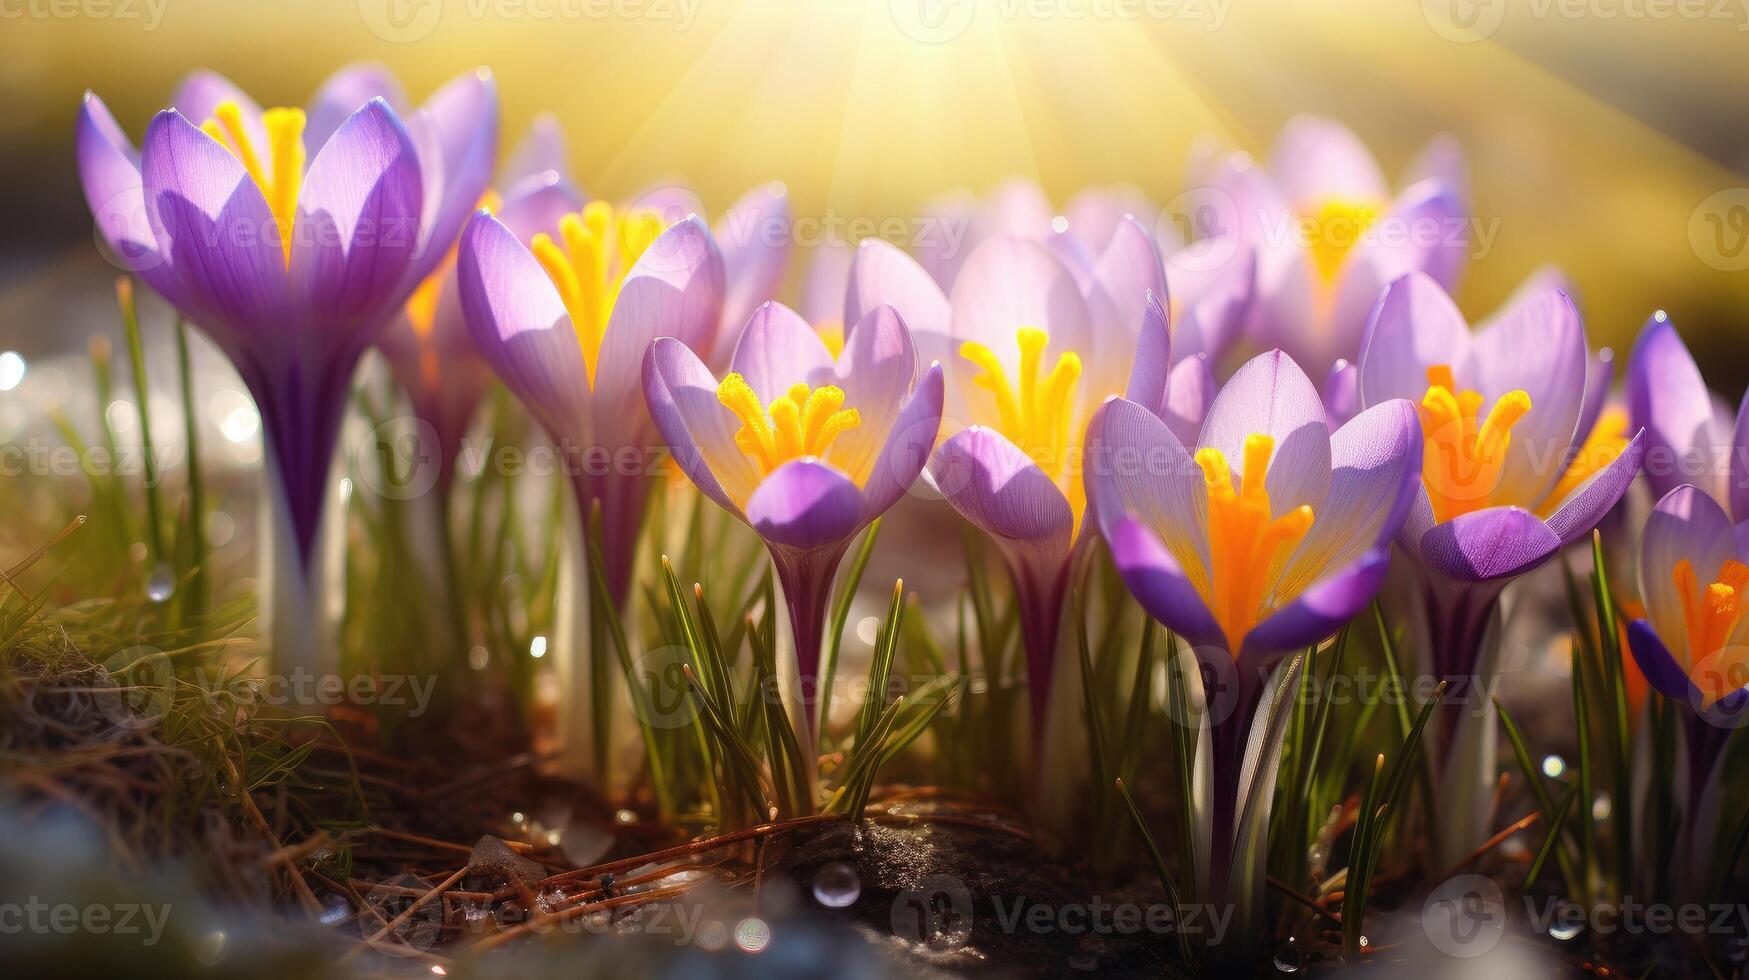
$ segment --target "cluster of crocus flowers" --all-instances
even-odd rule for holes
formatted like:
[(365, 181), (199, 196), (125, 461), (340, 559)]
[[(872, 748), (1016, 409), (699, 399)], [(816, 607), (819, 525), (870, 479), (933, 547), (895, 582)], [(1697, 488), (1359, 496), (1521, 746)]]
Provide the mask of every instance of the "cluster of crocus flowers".
[(630, 585), (639, 527), (656, 469), (648, 451), (654, 439), (638, 380), (644, 352), (657, 337), (673, 337), (692, 349), (707, 349), (714, 340), (724, 294), (724, 261), (707, 227), (694, 215), (666, 227), (655, 210), (619, 209), (602, 200), (583, 203), (563, 181), (550, 181), (506, 201), (499, 215), (481, 210), (462, 232), (457, 269), (460, 301), (476, 348), (558, 444), (587, 530), (593, 509), (600, 507), (600, 540), (608, 596), (621, 607)]
[(1359, 351), (1368, 316), (1383, 286), (1409, 272), (1422, 272), (1452, 290), (1467, 266), (1470, 248), (1465, 164), (1455, 143), (1444, 137), (1431, 141), (1407, 171), (1401, 190), (1393, 195), (1374, 156), (1351, 130), (1334, 120), (1303, 114), (1292, 119), (1280, 131), (1265, 167), (1243, 153), (1207, 154), (1192, 163), (1189, 183), (1213, 199), (1203, 202), (1211, 223), (1256, 250), (1256, 295), (1247, 322), (1255, 338), (1283, 348), (1319, 378), (1341, 358), (1353, 358)]
[[(1198, 826), (1204, 845), (1198, 868), (1202, 893), (1252, 906), (1260, 894), (1262, 861), (1241, 860), (1237, 852), (1251, 837), (1240, 816), (1265, 825), (1274, 776), (1272, 749), (1254, 727), (1272, 669), (1284, 653), (1321, 642), (1374, 598), (1384, 581), (1393, 541), (1415, 499), (1422, 463), (1422, 437), (1414, 404), (1402, 398), (1383, 401), (1331, 432), (1317, 390), (1292, 359), (1278, 349), (1248, 361), (1217, 394), (1196, 436), (1186, 444), (1155, 408), (1128, 399), (1112, 399), (1100, 408), (1086, 435), (1086, 485), (1095, 518), (1127, 587), (1147, 612), (1184, 639), (1200, 663), (1206, 705), (1208, 798), (1198, 802)], [(1261, 812), (1244, 804), (1248, 797), (1264, 801)]]
[(899, 315), (888, 306), (872, 310), (850, 331), (843, 350), (834, 358), (811, 325), (782, 304), (768, 303), (755, 311), (734, 349), (727, 374), (719, 380), (689, 344), (668, 337), (651, 344), (642, 371), (644, 392), (657, 427), (685, 474), (713, 501), (748, 524), (766, 544), (787, 602), (809, 745), (817, 743), (816, 710), (807, 697), (817, 673), (832, 579), (853, 537), (895, 503), (917, 479), (934, 445), (943, 410), (942, 368), (932, 365), (919, 375), (911, 337)]
[(1682, 711), (1686, 774), (1674, 774), (1683, 816), (1679, 841), (1678, 887), (1691, 894), (1707, 884), (1717, 826), (1719, 786), (1725, 747), (1732, 731), (1749, 720), (1749, 606), (1749, 534), (1749, 397), (1743, 402), (1733, 426), (1723, 419), (1693, 360), (1668, 318), (1660, 313), (1645, 325), (1628, 362), (1628, 392), (1634, 423), (1644, 426), (1649, 443), (1646, 477), (1661, 496), (1645, 524), (1639, 544), (1638, 585), (1644, 615), (1628, 623), (1627, 635), (1632, 654), (1649, 684)]
[(420, 281), (436, 267), (488, 182), (497, 130), (495, 87), (484, 71), (460, 76), (405, 116), (357, 73), (340, 73), (321, 89), (309, 108), (262, 108), (230, 82), (208, 72), (191, 77), (150, 123), (137, 153), (98, 96), (85, 96), (76, 135), (80, 175), (100, 232), (117, 258), (211, 337), (231, 360), (257, 404), (262, 419), (273, 508), (268, 626), (276, 662), (288, 668), (331, 658), (317, 610), (316, 545), (333, 454), (354, 368)]
[(1588, 352), (1583, 324), (1569, 297), (1558, 288), (1521, 296), (1474, 335), (1444, 289), (1429, 276), (1413, 273), (1391, 283), (1379, 297), (1357, 371), (1361, 405), (1406, 398), (1416, 404), (1425, 442), (1421, 485), (1400, 536), (1404, 550), (1416, 559), (1414, 602), (1419, 643), (1431, 673), (1451, 683), (1436, 731), (1436, 761), (1442, 768), (1448, 809), (1440, 834), (1452, 852), (1473, 846), (1494, 780), (1492, 700), (1499, 600), (1504, 587), (1589, 532), (1618, 501), (1639, 471), (1644, 439), (1617, 424), (1597, 424), (1607, 380), (1599, 384), (1591, 373), (1607, 369)]

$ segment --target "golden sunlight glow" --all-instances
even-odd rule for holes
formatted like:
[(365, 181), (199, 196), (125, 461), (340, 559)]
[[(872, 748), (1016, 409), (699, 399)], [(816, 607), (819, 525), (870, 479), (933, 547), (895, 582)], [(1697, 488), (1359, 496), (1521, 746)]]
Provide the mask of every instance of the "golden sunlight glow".
[(1423, 478), (1436, 520), (1440, 523), (1487, 506), (1499, 482), (1509, 448), (1511, 428), (1533, 408), (1528, 394), (1519, 388), (1498, 397), (1484, 421), (1476, 416), (1485, 398), (1477, 391), (1458, 388), (1449, 365), (1434, 365), (1427, 369), (1428, 388), (1418, 408), (1424, 437)]
[(1240, 487), (1235, 489), (1229, 464), (1218, 448), (1198, 449), (1194, 459), (1203, 471), (1208, 495), (1208, 537), (1210, 548), (1210, 594), (1205, 597), (1236, 659), (1247, 634), (1263, 617), (1266, 586), (1277, 578), (1283, 564), (1314, 523), (1313, 509), (1305, 504), (1274, 517), (1265, 483), (1274, 445), (1272, 436), (1252, 433), (1243, 443), (1244, 465)]
[(1741, 599), (1744, 589), (1749, 586), (1749, 567), (1734, 560), (1726, 560), (1720, 570), (1720, 579), (1701, 588), (1691, 562), (1682, 558), (1674, 567), (1672, 577), (1681, 599), (1690, 661), (1687, 667), (1691, 679), (1702, 692), (1705, 707), (1743, 686), (1742, 675), (1746, 668), (1744, 649), (1730, 647), (1731, 636), (1744, 611)]
[(972, 382), (993, 395), (996, 418), (993, 427), (1024, 453), (1062, 488), (1070, 501), (1078, 528), (1085, 493), (1071, 463), (1078, 454), (1078, 439), (1083, 427), (1072, 422), (1083, 364), (1078, 353), (1071, 351), (1060, 352), (1048, 372), (1041, 379), (1042, 355), (1050, 340), (1047, 332), (1033, 327), (1022, 327), (1015, 335), (1021, 358), (1015, 378), (1010, 379), (997, 355), (988, 346), (972, 341), (963, 342), (958, 353), (979, 369)]
[(1316, 271), (1325, 283), (1333, 283), (1344, 259), (1365, 232), (1377, 219), (1381, 209), (1375, 202), (1341, 199), (1331, 199), (1323, 202), (1316, 214), (1311, 217), (1310, 238), (1310, 249)]
[(1538, 510), (1538, 516), (1546, 518), (1575, 490), (1594, 474), (1606, 467), (1622, 454), (1628, 442), (1629, 419), (1625, 410), (1618, 406), (1609, 406), (1602, 411), (1584, 442)]
[(589, 383), (593, 388), (599, 353), (617, 297), (629, 269), (662, 232), (662, 218), (654, 211), (637, 210), (621, 214), (603, 200), (589, 202), (580, 213), (568, 214), (560, 221), (560, 242), (545, 232), (534, 235), (529, 247), (557, 288), (578, 335)]
[(718, 399), (743, 422), (734, 437), (736, 446), (758, 463), (763, 474), (768, 475), (784, 463), (797, 458), (823, 456), (839, 433), (858, 427), (861, 423), (860, 413), (854, 408), (842, 408), (846, 395), (841, 388), (830, 384), (812, 389), (800, 381), (767, 407), (762, 407), (754, 390), (739, 373), (730, 373), (718, 386)]
[(290, 261), (293, 223), (302, 182), (306, 153), (302, 137), (306, 119), (304, 111), (296, 108), (275, 108), (266, 110), (261, 117), (268, 137), (265, 162), (251, 140), (238, 106), (234, 101), (225, 101), (215, 107), (214, 115), (201, 125), (201, 130), (237, 157), (263, 194), (278, 229), (287, 265)]

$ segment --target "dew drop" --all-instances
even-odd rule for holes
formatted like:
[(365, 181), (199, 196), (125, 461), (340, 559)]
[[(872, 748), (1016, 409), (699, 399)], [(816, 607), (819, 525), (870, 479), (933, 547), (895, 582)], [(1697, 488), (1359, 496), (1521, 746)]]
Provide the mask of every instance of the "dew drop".
[(162, 603), (167, 601), (173, 596), (175, 589), (175, 578), (171, 568), (167, 563), (160, 562), (154, 568), (146, 581), (146, 596), (152, 603)]
[(1274, 953), (1273, 962), (1275, 970), (1282, 974), (1294, 974), (1302, 970), (1304, 962), (1304, 956), (1297, 944), (1292, 939), (1279, 945)]
[(1549, 936), (1558, 941), (1565, 942), (1573, 940), (1580, 935), (1583, 930), (1583, 925), (1577, 921), (1562, 920), (1551, 923), (1548, 930)]
[(746, 952), (755, 953), (763, 951), (770, 943), (772, 935), (770, 926), (762, 919), (755, 917), (750, 917), (737, 924), (735, 931), (736, 945)]
[(847, 862), (832, 862), (821, 867), (814, 876), (812, 885), (813, 895), (820, 904), (828, 908), (845, 908), (855, 903), (861, 894), (861, 883), (855, 869)]

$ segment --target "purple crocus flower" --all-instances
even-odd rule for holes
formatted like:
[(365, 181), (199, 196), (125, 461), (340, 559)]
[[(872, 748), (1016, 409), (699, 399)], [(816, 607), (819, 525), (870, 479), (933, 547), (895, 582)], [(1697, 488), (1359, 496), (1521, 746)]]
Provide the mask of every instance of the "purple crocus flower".
[[(1418, 405), (1425, 442), (1422, 485), (1399, 540), (1414, 562), (1418, 644), (1433, 675), (1451, 681), (1436, 731), (1436, 763), (1445, 775), (1448, 815), (1439, 826), (1448, 857), (1475, 845), (1492, 783), (1492, 703), (1497, 629), (1491, 629), (1504, 587), (1589, 532), (1623, 495), (1640, 467), (1644, 436), (1619, 429), (1596, 441), (1582, 425), (1593, 404), (1601, 408), (1601, 387), (1588, 383), (1597, 363), (1588, 352), (1583, 324), (1566, 292), (1553, 288), (1509, 306), (1474, 336), (1445, 290), (1429, 276), (1414, 272), (1389, 284), (1374, 309), (1358, 370), (1361, 405), (1406, 397)], [(1473, 726), (1475, 745), (1459, 734), (1461, 724)]]
[(719, 381), (692, 349), (677, 340), (661, 339), (651, 345), (643, 365), (643, 384), (652, 417), (683, 471), (708, 497), (753, 528), (767, 544), (788, 605), (810, 745), (817, 741), (816, 710), (809, 697), (817, 671), (832, 579), (852, 538), (905, 494), (928, 459), (941, 420), (943, 387), (941, 367), (933, 364), (919, 379), (911, 338), (900, 316), (888, 306), (870, 312), (850, 333), (843, 352), (835, 359), (808, 323), (782, 304), (766, 303), (753, 314), (732, 354), (729, 373)]
[[(1106, 396), (1123, 393), (1157, 410), (1173, 402), (1171, 363), (1163, 268), (1151, 238), (1138, 222), (1125, 218), (1101, 258), (1094, 277), (1082, 284), (1046, 247), (1018, 236), (999, 235), (980, 244), (957, 274), (951, 300), (951, 338), (958, 348), (949, 361), (949, 435), (929, 467), (935, 486), (959, 514), (992, 538), (1007, 565), (1016, 594), (1028, 669), (1035, 752), (1041, 750), (1061, 613), (1073, 551), (1082, 537), (1085, 498), (1080, 469), (1086, 422)], [(1206, 363), (1195, 358), (1185, 370), (1207, 391)], [(1201, 406), (1178, 405), (1179, 414), (1201, 419)]]
[(1271, 747), (1258, 744), (1258, 712), (1272, 668), (1284, 653), (1322, 641), (1371, 601), (1385, 580), (1390, 546), (1413, 503), (1421, 469), (1422, 438), (1414, 404), (1394, 398), (1369, 407), (1332, 433), (1318, 391), (1293, 360), (1278, 349), (1248, 361), (1218, 393), (1197, 435), (1185, 441), (1156, 409), (1128, 399), (1110, 399), (1088, 428), (1085, 466), (1088, 497), (1117, 569), (1143, 609), (1185, 640), (1199, 661), (1204, 682), (1212, 795), (1201, 818), (1209, 849), (1204, 884), (1213, 883), (1215, 897), (1257, 891), (1233, 856), (1243, 837), (1238, 822), (1255, 781), (1264, 780), (1261, 799), (1267, 802), (1274, 776)]
[(176, 92), (174, 106), (153, 117), (138, 153), (98, 96), (86, 95), (75, 133), (80, 175), (100, 231), (115, 257), (206, 332), (231, 360), (258, 404), (277, 509), (271, 526), (285, 535), (282, 547), (265, 549), (281, 567), (268, 609), (276, 657), (286, 664), (328, 656), (308, 609), (315, 599), (311, 586), (313, 555), (331, 461), (354, 367), (419, 282), (438, 264), (488, 181), (498, 122), (494, 86), (484, 70), (453, 80), (416, 111), (403, 116), (380, 93), (391, 84), (375, 70), (342, 72), (322, 88), (309, 109), (263, 109), (217, 74), (197, 73)]
[(1208, 156), (1193, 165), (1190, 184), (1216, 193), (1214, 223), (1257, 249), (1257, 296), (1247, 321), (1259, 342), (1284, 347), (1308, 370), (1321, 376), (1338, 357), (1357, 357), (1369, 313), (1382, 287), (1409, 271), (1425, 272), (1446, 288), (1454, 288), (1468, 261), (1469, 240), (1467, 179), (1461, 152), (1450, 138), (1436, 138), (1410, 169), (1400, 192), (1392, 194), (1373, 155), (1350, 129), (1332, 120), (1304, 114), (1289, 120), (1277, 137), (1267, 168), (1241, 153)]
[(481, 211), (464, 228), (458, 258), (459, 297), (475, 347), (560, 446), (586, 529), (593, 506), (601, 506), (601, 549), (608, 595), (621, 607), (630, 586), (638, 530), (656, 469), (651, 456), (656, 444), (637, 379), (645, 350), (656, 337), (672, 337), (689, 346), (707, 349), (713, 342), (724, 291), (723, 259), (702, 220), (690, 216), (663, 230), (659, 214), (639, 209), (619, 211), (601, 200), (582, 203), (577, 192), (551, 174), (530, 191), (510, 194), (498, 216)]

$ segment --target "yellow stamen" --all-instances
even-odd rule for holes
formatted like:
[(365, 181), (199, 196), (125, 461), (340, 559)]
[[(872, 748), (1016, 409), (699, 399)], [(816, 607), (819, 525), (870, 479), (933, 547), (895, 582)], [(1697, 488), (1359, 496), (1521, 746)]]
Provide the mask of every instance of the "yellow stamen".
[(265, 162), (251, 140), (240, 110), (234, 101), (226, 101), (215, 107), (213, 117), (202, 123), (201, 130), (237, 157), (263, 194), (278, 229), (286, 261), (289, 266), (292, 243), (292, 228), (302, 182), (306, 153), (302, 138), (306, 120), (303, 110), (295, 108), (274, 108), (263, 112), (262, 123), (266, 133), (267, 151)]
[(1283, 565), (1314, 523), (1312, 508), (1304, 504), (1274, 516), (1265, 482), (1274, 444), (1272, 436), (1252, 433), (1243, 443), (1244, 467), (1239, 488), (1235, 489), (1229, 464), (1218, 448), (1203, 448), (1195, 453), (1195, 461), (1203, 471), (1208, 495), (1208, 537), (1210, 548), (1209, 606), (1228, 643), (1228, 648), (1236, 658), (1248, 633), (1262, 619), (1273, 583), (1278, 579)]
[(1608, 466), (1626, 449), (1629, 420), (1626, 412), (1618, 406), (1609, 406), (1601, 413), (1581, 447), (1537, 511), (1539, 516), (1548, 517), (1575, 490), (1594, 474)]
[(1688, 673), (1703, 695), (1703, 708), (1744, 685), (1747, 650), (1729, 645), (1732, 635), (1744, 611), (1740, 598), (1749, 586), (1749, 567), (1734, 560), (1724, 561), (1719, 573), (1719, 579), (1702, 588), (1692, 564), (1683, 558), (1674, 566), (1672, 578), (1681, 600), (1687, 641)]
[(1084, 494), (1081, 481), (1072, 464), (1079, 451), (1075, 442), (1084, 427), (1075, 422), (1076, 395), (1082, 372), (1081, 356), (1072, 350), (1059, 353), (1046, 374), (1040, 376), (1049, 336), (1044, 330), (1025, 326), (1015, 334), (1021, 360), (1012, 382), (998, 356), (986, 345), (969, 340), (961, 344), (959, 354), (979, 369), (972, 382), (993, 396), (997, 429), (1059, 485), (1069, 499), (1077, 522), (1082, 514)]
[(568, 214), (560, 220), (558, 241), (545, 232), (534, 235), (529, 248), (555, 285), (577, 332), (589, 383), (593, 388), (599, 354), (617, 297), (628, 272), (664, 228), (657, 212), (640, 210), (618, 215), (607, 202), (596, 200), (586, 205), (580, 213)]
[(1476, 391), (1458, 388), (1449, 365), (1436, 365), (1427, 369), (1428, 388), (1418, 408), (1424, 437), (1423, 478), (1436, 520), (1442, 522), (1487, 506), (1500, 480), (1510, 443), (1510, 430), (1532, 408), (1528, 393), (1516, 389), (1497, 398), (1484, 420), (1477, 420), (1484, 397)]
[(839, 434), (860, 425), (860, 413), (854, 408), (842, 408), (846, 394), (837, 386), (827, 385), (812, 389), (805, 383), (796, 383), (781, 397), (766, 406), (761, 405), (756, 393), (740, 373), (731, 373), (718, 385), (718, 400), (741, 420), (742, 425), (733, 438), (737, 447), (759, 464), (762, 474), (768, 475), (784, 463), (797, 458), (823, 456)]
[(815, 325), (816, 332), (834, 360), (841, 355), (846, 341), (844, 328), (841, 321), (835, 318), (823, 321)]
[(1343, 261), (1365, 232), (1379, 217), (1379, 208), (1374, 202), (1346, 199), (1331, 199), (1324, 202), (1310, 220), (1310, 248), (1315, 268), (1326, 283), (1334, 282)]

